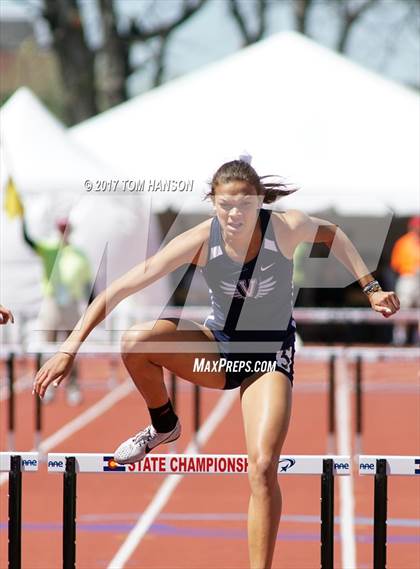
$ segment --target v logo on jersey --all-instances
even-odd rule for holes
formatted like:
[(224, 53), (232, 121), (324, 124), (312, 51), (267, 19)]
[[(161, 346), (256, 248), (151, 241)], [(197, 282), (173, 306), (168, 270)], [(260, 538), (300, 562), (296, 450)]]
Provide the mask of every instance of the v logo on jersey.
[(248, 297), (253, 297), (255, 292), (257, 281), (256, 279), (251, 279), (249, 280), (242, 280), (238, 281), (237, 288), (237, 292), (239, 291), (241, 297), (245, 298)]
[(249, 279), (243, 279), (238, 281), (237, 285), (223, 281), (221, 282), (220, 287), (223, 292), (227, 295), (236, 298), (245, 298), (252, 297), (257, 299), (266, 295), (274, 289), (276, 282), (272, 276), (264, 280), (260, 280), (255, 278)]

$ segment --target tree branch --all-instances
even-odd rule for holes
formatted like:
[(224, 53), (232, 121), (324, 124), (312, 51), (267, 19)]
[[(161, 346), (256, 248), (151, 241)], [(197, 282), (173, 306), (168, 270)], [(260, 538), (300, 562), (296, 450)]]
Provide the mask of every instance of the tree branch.
[(378, 2), (378, 0), (367, 0), (362, 4), (357, 7), (352, 8), (350, 2), (340, 0), (339, 5), (343, 13), (343, 23), (340, 36), (338, 42), (337, 49), (340, 53), (344, 53), (346, 51), (351, 30), (354, 23), (361, 18), (364, 13)]
[(308, 17), (313, 0), (294, 0), (292, 4), (294, 11), (296, 28), (298, 32), (303, 34), (308, 35), (307, 30)]
[(247, 20), (241, 12), (239, 6), (238, 0), (229, 0), (229, 6), (231, 13), (239, 28), (243, 38), (245, 47), (260, 40), (264, 35), (266, 30), (267, 0), (259, 0), (256, 9), (256, 14), (257, 26), (256, 31), (253, 32), (248, 23)]
[(163, 36), (160, 40), (159, 49), (156, 58), (156, 67), (154, 75), (153, 83), (153, 87), (156, 87), (162, 84), (165, 67), (166, 58), (168, 42), (168, 36)]
[(60, 65), (60, 71), (66, 94), (65, 104), (68, 124), (75, 124), (95, 114), (97, 110), (95, 95), (94, 64), (94, 54), (88, 46), (85, 39), (79, 8), (76, 0), (45, 0), (42, 14), (49, 24), (52, 34), (54, 48)]
[(102, 110), (107, 109), (126, 100), (127, 98), (126, 83), (126, 79), (130, 72), (129, 63), (129, 47), (124, 35), (119, 34), (117, 27), (117, 20), (115, 12), (113, 0), (100, 0), (100, 7), (102, 18), (103, 32), (104, 42), (98, 54), (98, 59), (100, 72), (97, 83), (98, 91), (101, 101)]
[(171, 22), (166, 24), (160, 24), (153, 28), (148, 29), (141, 24), (140, 21), (132, 21), (130, 29), (126, 39), (131, 43), (138, 41), (146, 41), (158, 36), (163, 37), (167, 36), (172, 31), (186, 21), (202, 7), (208, 0), (196, 0), (194, 1), (184, 0), (183, 9), (180, 15)]

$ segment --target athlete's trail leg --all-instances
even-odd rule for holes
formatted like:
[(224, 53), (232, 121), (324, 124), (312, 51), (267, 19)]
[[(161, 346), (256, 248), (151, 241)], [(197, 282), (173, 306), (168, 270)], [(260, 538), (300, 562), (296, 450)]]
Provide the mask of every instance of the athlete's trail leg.
[(249, 479), (251, 490), (248, 515), (248, 544), (251, 569), (270, 569), (273, 556), (281, 513), (282, 499), (277, 477), (278, 459), (288, 428), (291, 410), (291, 387), (289, 379), (280, 372), (266, 373), (250, 384), (244, 383), (241, 389), (241, 399), (245, 433), (249, 462)]

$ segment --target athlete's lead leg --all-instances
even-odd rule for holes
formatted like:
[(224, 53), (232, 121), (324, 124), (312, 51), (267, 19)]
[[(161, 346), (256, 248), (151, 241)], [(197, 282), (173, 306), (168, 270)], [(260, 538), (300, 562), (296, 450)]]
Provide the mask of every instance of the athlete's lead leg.
[[(136, 386), (146, 402), (151, 419), (152, 424), (119, 445), (114, 454), (115, 460), (120, 463), (127, 464), (141, 460), (145, 455), (158, 445), (176, 440), (181, 435), (181, 425), (169, 399), (163, 377), (163, 366), (178, 376), (199, 385), (214, 388), (223, 388), (225, 381), (224, 372), (218, 371), (211, 372), (195, 371), (194, 359), (203, 357), (216, 364), (220, 359), (217, 347), (210, 331), (204, 327), (193, 322), (181, 321), (181, 329), (177, 329), (177, 321), (161, 319), (152, 326), (146, 324), (136, 326), (124, 334), (122, 341), (122, 358)], [(203, 350), (202, 354), (181, 352), (186, 343), (197, 346)], [(155, 353), (156, 347), (162, 349), (164, 344), (171, 349), (163, 353)]]
[[(153, 327), (148, 323), (138, 325), (125, 332), (122, 339), (122, 359), (136, 386), (145, 400), (148, 408), (155, 408), (164, 405), (168, 400), (168, 395), (163, 378), (163, 366), (177, 375), (177, 376), (199, 385), (212, 388), (223, 388), (225, 381), (224, 371), (202, 372), (194, 371), (194, 359), (199, 358), (204, 358), (209, 361), (219, 361), (219, 354), (216, 343), (208, 330), (202, 326), (193, 322), (184, 323), (179, 330), (177, 321), (168, 319), (157, 320)], [(156, 347), (161, 343), (170, 343), (172, 349), (164, 353), (145, 353), (148, 341)], [(205, 353), (182, 353), (182, 343), (207, 345)], [(189, 329), (185, 329), (188, 324)]]
[(251, 492), (248, 515), (248, 544), (251, 569), (270, 569), (271, 567), (281, 513), (282, 499), (277, 477), (278, 459), (288, 428), (291, 410), (291, 385), (289, 379), (280, 372), (266, 373), (251, 383), (243, 384), (241, 390), (241, 401), (246, 441), (249, 460), (249, 477)]

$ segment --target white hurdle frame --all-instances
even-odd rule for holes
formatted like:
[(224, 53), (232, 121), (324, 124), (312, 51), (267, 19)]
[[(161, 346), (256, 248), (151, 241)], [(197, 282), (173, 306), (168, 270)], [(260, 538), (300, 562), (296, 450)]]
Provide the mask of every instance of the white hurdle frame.
[(386, 569), (387, 559), (387, 528), (388, 476), (420, 476), (420, 456), (401, 456), (371, 455), (360, 455), (358, 469), (359, 475), (364, 476), (374, 476), (374, 508), (373, 565), (375, 569)]
[[(135, 474), (143, 473), (158, 474), (245, 474), (248, 470), (248, 455), (164, 454), (147, 455), (142, 462), (132, 465), (120, 465), (115, 462), (111, 453), (100, 454), (80, 453), (48, 453), (48, 472), (63, 474), (64, 483), (63, 508), (63, 569), (75, 569), (76, 551), (76, 482), (78, 473)], [(350, 456), (338, 455), (333, 456), (301, 455), (279, 457), (278, 471), (280, 475), (294, 474), (309, 475), (321, 475), (321, 527), (320, 538), (321, 558), (320, 569), (333, 569), (334, 565), (334, 476), (349, 476), (351, 472), (351, 463)]]

